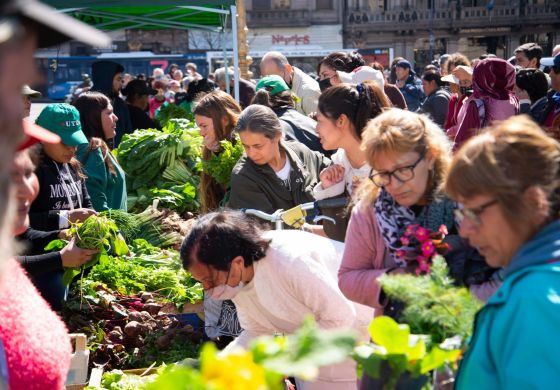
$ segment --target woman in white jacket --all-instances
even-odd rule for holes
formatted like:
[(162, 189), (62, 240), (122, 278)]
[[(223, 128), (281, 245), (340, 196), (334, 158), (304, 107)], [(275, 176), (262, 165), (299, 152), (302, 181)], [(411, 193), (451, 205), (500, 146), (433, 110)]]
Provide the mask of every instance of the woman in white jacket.
[[(324, 150), (339, 150), (331, 157), (333, 164), (322, 171), (320, 175), (320, 182), (314, 187), (313, 197), (318, 200), (346, 195), (350, 197), (362, 179), (367, 178), (372, 168), (367, 164), (365, 152), (361, 148), (362, 139), (361, 134), (368, 121), (382, 113), (384, 109), (391, 107), (391, 103), (383, 91), (372, 80), (357, 84), (340, 84), (327, 89), (320, 97), (318, 106), (316, 131), (319, 135)], [(348, 218), (336, 211), (336, 225), (326, 222), (323, 226), (325, 232), (329, 238), (344, 241), (345, 234)]]
[[(366, 327), (364, 321), (358, 320), (357, 309), (339, 290), (337, 280), (337, 270), (340, 264), (340, 257), (335, 243), (323, 237), (299, 231), (290, 230), (265, 232), (252, 220), (239, 211), (224, 211), (208, 214), (200, 218), (183, 243), (181, 250), (183, 265), (194, 277), (202, 283), (206, 293), (217, 299), (231, 299), (235, 304), (243, 331), (225, 350), (231, 350), (237, 346), (246, 347), (253, 338), (263, 335), (290, 334), (302, 326), (305, 318), (310, 315), (314, 317), (319, 327), (324, 329), (343, 328), (355, 328), (362, 336)], [(356, 389), (356, 378), (355, 365), (349, 360), (342, 363), (322, 368), (316, 381), (312, 382), (297, 381), (299, 389)]]

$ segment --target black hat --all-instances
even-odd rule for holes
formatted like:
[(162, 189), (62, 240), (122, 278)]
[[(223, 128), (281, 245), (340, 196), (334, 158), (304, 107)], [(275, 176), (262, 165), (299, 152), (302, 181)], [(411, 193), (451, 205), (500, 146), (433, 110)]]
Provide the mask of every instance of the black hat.
[(0, 0), (0, 24), (4, 24), (4, 33), (0, 34), (0, 43), (10, 39), (13, 35), (17, 34), (17, 26), (9, 17), (19, 17), (30, 21), (36, 23), (38, 42), (38, 47), (41, 48), (52, 46), (71, 40), (76, 40), (94, 46), (107, 47), (111, 42), (110, 37), (104, 33), (90, 26), (35, 0)]
[(122, 92), (125, 96), (138, 95), (153, 95), (157, 94), (157, 90), (148, 87), (146, 80), (131, 80), (127, 85)]

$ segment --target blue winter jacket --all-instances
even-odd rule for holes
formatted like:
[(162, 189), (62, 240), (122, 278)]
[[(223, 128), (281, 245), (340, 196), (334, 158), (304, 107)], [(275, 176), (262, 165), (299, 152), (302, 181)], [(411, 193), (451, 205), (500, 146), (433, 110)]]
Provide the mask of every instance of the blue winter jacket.
[(502, 285), (477, 315), (473, 334), (467, 351), (461, 364), (456, 381), (456, 389), (493, 389), (551, 389), (560, 387), (560, 361), (558, 354), (560, 347), (560, 221), (555, 221), (545, 227), (532, 239), (521, 247), (505, 270), (505, 279)]

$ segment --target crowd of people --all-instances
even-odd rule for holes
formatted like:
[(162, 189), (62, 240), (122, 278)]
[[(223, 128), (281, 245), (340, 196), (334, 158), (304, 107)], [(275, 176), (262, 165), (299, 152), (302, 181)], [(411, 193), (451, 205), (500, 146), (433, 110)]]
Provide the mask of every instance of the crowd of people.
[[(202, 159), (221, 153), (221, 140), (242, 144), (245, 152), (232, 170), (230, 186), (218, 183), (212, 176), (202, 172), (200, 184), (201, 215), (181, 245), (182, 264), (205, 288), (206, 335), (231, 351), (258, 336), (293, 333), (310, 314), (322, 329), (353, 328), (364, 342), (368, 340), (367, 325), (374, 316), (395, 314), (378, 281), (385, 274), (415, 272), (401, 239), (408, 226), (416, 225), (435, 231), (444, 226), (450, 250), (444, 255), (451, 277), (485, 304), (476, 319), (474, 334), (459, 369), (456, 388), (526, 388), (556, 383), (560, 368), (554, 353), (558, 340), (560, 280), (558, 263), (560, 195), (560, 54), (543, 60), (543, 48), (531, 42), (518, 47), (509, 61), (489, 54), (470, 60), (460, 53), (445, 55), (421, 72), (406, 58), (395, 58), (391, 64), (367, 63), (359, 53), (334, 52), (318, 62), (316, 78), (304, 73), (279, 52), (267, 52), (260, 61), (260, 80), (240, 80), (240, 102), (233, 98), (234, 69), (222, 68), (204, 78), (191, 63), (183, 70), (174, 64), (166, 71), (157, 67), (150, 76), (130, 76), (118, 62), (97, 61), (85, 86), (67, 103), (48, 104), (32, 124), (27, 118), (32, 98), (39, 94), (27, 85), (33, 83), (33, 50), (75, 38), (94, 45), (107, 39), (102, 34), (45, 7), (44, 14), (30, 13), (16, 1), (0, 11), (15, 25), (0, 37), (0, 82), (5, 92), (0, 100), (2, 131), (0, 175), (0, 297), (6, 304), (0, 308), (0, 352), (7, 363), (7, 374), (0, 377), (11, 389), (62, 388), (69, 367), (70, 345), (64, 325), (54, 312), (61, 309), (67, 291), (61, 279), (65, 269), (86, 263), (96, 252), (78, 247), (73, 239), (61, 251), (44, 253), (45, 244), (56, 238), (67, 238), (69, 225), (108, 209), (127, 210), (126, 174), (112, 152), (124, 135), (140, 128), (158, 128), (158, 112), (164, 104), (176, 104), (192, 114), (203, 139)], [(290, 209), (304, 202), (345, 197), (348, 207), (327, 211), (336, 223), (304, 224), (302, 230), (273, 230), (239, 211), (250, 207), (268, 213)], [(323, 368), (313, 383), (296, 377), (297, 389), (354, 389), (360, 383), (351, 360)], [(527, 374), (527, 356), (531, 357), (536, 372)], [(45, 22), (47, 16), (61, 23)]]

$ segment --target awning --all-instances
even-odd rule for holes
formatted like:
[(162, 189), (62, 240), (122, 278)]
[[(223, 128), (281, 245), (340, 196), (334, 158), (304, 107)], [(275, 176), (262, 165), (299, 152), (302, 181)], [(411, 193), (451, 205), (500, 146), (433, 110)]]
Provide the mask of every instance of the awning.
[[(235, 72), (235, 97), (239, 101), (239, 85), (237, 32), (236, 23), (237, 10), (235, 0), (209, 0), (203, 1), (187, 0), (67, 0), (43, 0), (43, 2), (92, 26), (105, 31), (128, 29), (174, 29), (197, 30), (225, 33), (229, 18), (231, 22), (234, 54), (233, 60)], [(227, 65), (227, 58), (223, 61)]]

